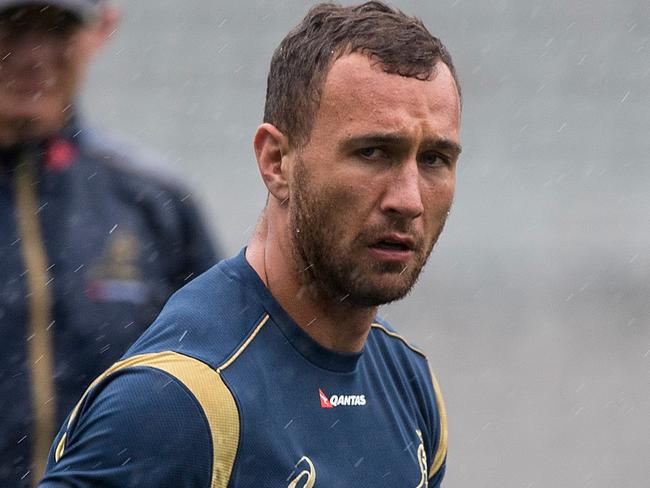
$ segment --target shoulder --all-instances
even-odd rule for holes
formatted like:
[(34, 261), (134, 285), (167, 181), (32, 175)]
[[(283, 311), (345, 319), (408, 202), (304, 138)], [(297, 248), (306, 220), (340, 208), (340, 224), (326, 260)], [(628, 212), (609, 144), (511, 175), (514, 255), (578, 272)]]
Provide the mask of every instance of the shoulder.
[[(120, 361), (115, 364), (93, 382), (72, 412), (55, 442), (43, 487), (53, 487), (61, 480), (78, 482), (77, 486), (146, 486), (193, 487), (208, 486), (211, 479), (229, 479), (240, 437), (240, 421), (236, 400), (221, 375), (219, 365), (238, 354), (261, 323), (268, 319), (248, 278), (241, 273), (243, 254), (219, 264), (193, 281), (174, 295), (157, 320)], [(121, 455), (129, 452), (134, 454), (130, 459)], [(120, 452), (120, 459), (115, 458), (115, 452)], [(239, 263), (230, 267), (229, 261)], [(99, 465), (107, 467), (97, 471)]]
[(217, 369), (236, 353), (268, 316), (254, 286), (243, 276), (234, 271), (231, 263), (244, 259), (240, 256), (222, 261), (183, 287), (172, 296), (156, 320), (127, 353), (126, 356), (163, 351), (175, 351), (196, 358)]
[(409, 395), (423, 422), (423, 434), (428, 453), (430, 480), (434, 481), (433, 487), (437, 485), (444, 475), (444, 469), (447, 451), (447, 421), (445, 405), (437, 379), (424, 352), (411, 344), (385, 321), (377, 317), (373, 324), (369, 338), (374, 350), (378, 351), (381, 356), (391, 363), (392, 368), (403, 380), (402, 384), (407, 385), (405, 394)]
[(423, 351), (411, 343), (403, 336), (399, 333), (387, 322), (379, 317), (375, 317), (375, 319), (371, 326), (371, 334), (375, 339), (384, 343), (390, 347), (400, 351), (417, 361), (426, 361), (426, 356)]
[(100, 131), (90, 126), (85, 128), (80, 136), (80, 157), (86, 161), (92, 162), (109, 172), (173, 193), (178, 193), (182, 198), (187, 196), (182, 177), (179, 171), (172, 167), (167, 160), (155, 151), (126, 137)]
[(223, 432), (223, 427), (214, 419), (215, 403), (230, 397), (219, 386), (215, 373), (205, 365), (180, 355), (159, 354), (131, 358), (113, 366), (91, 385), (71, 414), (55, 442), (43, 486), (63, 481), (80, 486), (210, 486), (211, 472), (214, 458), (215, 432)]
[(371, 327), (366, 346), (367, 353), (379, 357), (384, 365), (387, 374), (391, 374), (402, 379), (400, 383), (405, 389), (404, 394), (408, 394), (422, 408), (427, 408), (435, 399), (435, 392), (433, 388), (434, 380), (427, 357), (421, 349), (413, 345), (389, 324), (377, 316)]
[(372, 325), (366, 347), (368, 353), (380, 357), (387, 371), (402, 378), (408, 380), (402, 383), (407, 387), (408, 393), (413, 395), (425, 404), (434, 398), (433, 383), (433, 377), (427, 357), (421, 349), (413, 345), (389, 324), (377, 316)]
[(201, 207), (186, 186), (184, 178), (156, 153), (140, 145), (114, 136), (106, 135), (86, 127), (80, 136), (78, 161), (74, 172), (80, 187), (86, 194), (96, 192), (105, 198), (101, 202), (116, 205), (106, 212), (121, 212), (123, 208), (128, 208), (145, 217), (157, 234), (169, 239), (169, 247), (192, 260), (192, 265), (202, 271), (215, 262), (215, 250), (213, 241), (202, 217)]

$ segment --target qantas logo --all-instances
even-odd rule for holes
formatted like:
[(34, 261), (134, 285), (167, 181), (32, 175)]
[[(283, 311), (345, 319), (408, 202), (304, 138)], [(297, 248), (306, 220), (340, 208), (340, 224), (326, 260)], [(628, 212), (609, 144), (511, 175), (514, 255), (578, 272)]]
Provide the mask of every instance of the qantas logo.
[(319, 395), (321, 407), (324, 409), (329, 409), (334, 408), (327, 396), (322, 390), (323, 389), (319, 389)]
[(322, 389), (319, 389), (319, 396), (321, 407), (324, 409), (331, 409), (340, 406), (365, 406), (366, 402), (365, 395), (333, 395), (329, 397), (324, 393)]

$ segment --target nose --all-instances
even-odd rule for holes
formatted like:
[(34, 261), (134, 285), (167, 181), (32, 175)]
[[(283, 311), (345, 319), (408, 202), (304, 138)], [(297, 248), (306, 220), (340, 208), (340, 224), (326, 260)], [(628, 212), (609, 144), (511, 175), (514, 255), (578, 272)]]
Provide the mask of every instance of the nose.
[(421, 178), (417, 162), (414, 159), (395, 165), (393, 174), (389, 177), (381, 204), (381, 208), (384, 213), (395, 215), (399, 215), (410, 219), (414, 219), (420, 216), (424, 211), (421, 188)]

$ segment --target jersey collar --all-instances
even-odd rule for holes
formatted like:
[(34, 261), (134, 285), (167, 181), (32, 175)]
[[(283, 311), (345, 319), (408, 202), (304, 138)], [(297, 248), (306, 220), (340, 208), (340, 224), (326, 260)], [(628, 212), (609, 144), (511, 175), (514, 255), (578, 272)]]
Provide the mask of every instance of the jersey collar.
[(297, 351), (309, 361), (319, 367), (331, 371), (344, 373), (354, 371), (364, 351), (356, 353), (348, 353), (335, 351), (322, 346), (310, 336), (296, 323), (271, 294), (259, 276), (245, 258), (246, 248), (243, 248), (238, 255), (229, 260), (230, 267), (242, 277), (244, 282), (249, 284), (253, 289), (265, 308), (273, 322)]

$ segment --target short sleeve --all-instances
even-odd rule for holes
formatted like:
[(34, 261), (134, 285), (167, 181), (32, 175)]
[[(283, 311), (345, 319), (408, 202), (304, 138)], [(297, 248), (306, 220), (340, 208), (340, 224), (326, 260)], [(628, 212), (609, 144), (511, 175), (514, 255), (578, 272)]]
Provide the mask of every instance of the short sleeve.
[(209, 487), (211, 478), (212, 444), (209, 425), (199, 403), (182, 383), (164, 371), (147, 367), (132, 367), (115, 373), (96, 385), (83, 400), (70, 425), (66, 422), (55, 440), (48, 461), (45, 477), (38, 486), (42, 488), (77, 487), (81, 488), (101, 486), (106, 487)]

